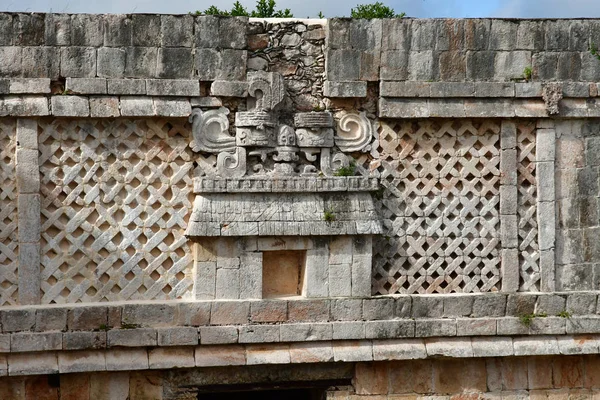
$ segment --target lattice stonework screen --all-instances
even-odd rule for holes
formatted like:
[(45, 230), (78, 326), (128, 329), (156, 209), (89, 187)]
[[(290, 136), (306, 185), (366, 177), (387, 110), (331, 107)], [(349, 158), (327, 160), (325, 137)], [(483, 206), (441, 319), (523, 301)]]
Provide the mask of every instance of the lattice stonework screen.
[(415, 121), (381, 122), (379, 134), (381, 161), (379, 168), (384, 189), (379, 205), (387, 236), (376, 241), (374, 251), (373, 294), (414, 293), (484, 292), (499, 290), (501, 281), (500, 266), (500, 121), (486, 120), (421, 120)]
[(536, 170), (536, 158), (535, 151), (536, 145), (535, 122), (517, 124), (517, 156), (518, 202), (517, 215), (518, 219), (519, 255), (520, 291), (540, 291), (540, 270), (539, 261), (540, 257), (538, 241), (537, 206)]
[(0, 122), (0, 306), (11, 305), (16, 305), (18, 300), (18, 236), (17, 219), (18, 215), (17, 204), (17, 192), (15, 162), (16, 130), (16, 120), (3, 118)]
[(190, 128), (180, 120), (55, 120), (48, 123), (40, 122), (41, 132), (39, 139), (40, 154), (42, 229), (41, 255), (42, 273), (42, 304), (149, 299), (170, 299), (186, 297), (192, 286), (192, 261), (187, 242), (183, 234), (192, 205), (191, 198), (193, 161), (188, 149)]

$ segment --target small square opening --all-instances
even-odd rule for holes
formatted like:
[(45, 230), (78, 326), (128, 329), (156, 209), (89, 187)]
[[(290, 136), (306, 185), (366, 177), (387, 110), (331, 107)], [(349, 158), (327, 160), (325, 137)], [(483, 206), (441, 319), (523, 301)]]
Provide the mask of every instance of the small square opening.
[(263, 252), (263, 298), (276, 298), (296, 296), (302, 295), (306, 254), (306, 250), (286, 250), (284, 251), (267, 251)]

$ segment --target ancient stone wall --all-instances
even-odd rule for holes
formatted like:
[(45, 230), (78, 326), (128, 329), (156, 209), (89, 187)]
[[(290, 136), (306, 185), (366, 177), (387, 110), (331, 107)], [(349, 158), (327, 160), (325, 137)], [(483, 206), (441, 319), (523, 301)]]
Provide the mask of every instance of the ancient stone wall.
[[(89, 15), (0, 13), (0, 377), (0, 398), (131, 398), (188, 399), (222, 379), (230, 384), (270, 382), (331, 382), (328, 397), (468, 396), (473, 398), (594, 396), (596, 391), (594, 354), (598, 354), (600, 267), (600, 108), (599, 103), (600, 60), (590, 52), (600, 40), (598, 20), (270, 20), (183, 15)], [(266, 375), (247, 382), (234, 381), (236, 376), (251, 376), (260, 368)]]

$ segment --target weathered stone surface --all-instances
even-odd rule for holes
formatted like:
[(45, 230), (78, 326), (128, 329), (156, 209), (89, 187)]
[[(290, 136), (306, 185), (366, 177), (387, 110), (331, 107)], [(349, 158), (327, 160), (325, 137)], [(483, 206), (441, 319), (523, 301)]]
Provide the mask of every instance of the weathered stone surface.
[(90, 112), (88, 98), (79, 96), (52, 96), (51, 99), (52, 114), (55, 116), (74, 117), (88, 117)]

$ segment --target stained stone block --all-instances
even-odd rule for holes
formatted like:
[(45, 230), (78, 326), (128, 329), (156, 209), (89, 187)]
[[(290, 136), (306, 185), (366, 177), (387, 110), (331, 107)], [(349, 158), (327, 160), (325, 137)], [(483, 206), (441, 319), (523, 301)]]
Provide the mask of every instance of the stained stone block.
[(61, 62), (60, 64), (61, 76), (68, 77), (96, 77), (96, 71), (97, 62), (96, 57), (96, 49), (89, 47), (61, 47)]
[(216, 80), (220, 70), (222, 61), (222, 53), (216, 49), (206, 48), (196, 48), (194, 57), (196, 74), (201, 81), (211, 81)]
[(581, 63), (581, 53), (577, 52), (560, 52), (558, 58), (558, 63), (557, 78), (560, 80), (570, 80), (577, 81), (580, 79)]
[(124, 76), (132, 78), (148, 78), (157, 77), (157, 71), (158, 49), (151, 47), (130, 47), (126, 49), (126, 54)]
[(326, 56), (326, 74), (328, 80), (333, 81), (358, 81), (360, 72), (360, 53), (355, 50), (329, 50)]
[(53, 352), (47, 353), (29, 354), (25, 353), (21, 354), (11, 354), (9, 358), (8, 372), (10, 376), (31, 375), (55, 374), (59, 372), (58, 365), (57, 354)]
[(40, 240), (40, 194), (21, 194), (18, 198), (18, 211), (19, 223), (18, 232), (19, 242), (35, 243)]
[(2, 328), (2, 332), (9, 332), (30, 331), (34, 329), (35, 323), (35, 310), (31, 309), (13, 310), (5, 310), (0, 311), (0, 320)]
[(394, 311), (395, 303), (393, 298), (386, 298), (384, 299), (369, 299), (363, 300), (363, 318), (366, 320), (385, 320), (394, 318), (395, 315)]
[(62, 350), (62, 333), (58, 332), (54, 332), (52, 333), (15, 333), (11, 335), (11, 352), (45, 351), (56, 350)]
[(89, 102), (87, 97), (75, 96), (51, 96), (52, 115), (57, 116), (84, 117), (89, 116)]
[(193, 17), (190, 15), (161, 15), (161, 47), (191, 47), (193, 40)]
[(367, 86), (366, 82), (357, 81), (345, 82), (338, 82), (326, 81), (324, 87), (323, 92), (326, 97), (351, 98), (349, 97), (366, 97), (367, 93)]
[(103, 117), (120, 117), (119, 106), (119, 102), (118, 97), (101, 96), (99, 97), (90, 97), (89, 101), (90, 105), (90, 115), (92, 118)]
[(173, 328), (165, 328), (157, 330), (158, 334), (158, 346), (180, 346), (197, 345), (198, 343), (199, 333), (197, 328), (191, 327), (177, 327)]
[(488, 317), (501, 317), (505, 315), (506, 305), (506, 296), (499, 294), (485, 294), (476, 297), (473, 304), (473, 312), (471, 316), (475, 318)]
[(160, 78), (188, 78), (192, 76), (193, 66), (193, 59), (192, 50), (188, 48), (159, 48), (158, 53), (157, 76)]
[(48, 46), (69, 46), (71, 43), (71, 16), (68, 14), (47, 14), (45, 20), (45, 37), (44, 44)]
[(238, 82), (218, 81), (214, 81), (211, 86), (210, 92), (212, 96), (235, 97), (246, 97), (248, 93), (248, 82)]
[(516, 49), (535, 50), (543, 49), (544, 47), (545, 33), (543, 21), (519, 21), (517, 30)]
[(6, 13), (0, 16), (0, 46), (9, 46), (13, 44), (13, 15)]
[(157, 346), (157, 332), (155, 329), (147, 328), (137, 328), (135, 329), (131, 329), (109, 330), (107, 334), (107, 343), (108, 347), (120, 346), (121, 347), (136, 347)]
[(523, 83), (515, 83), (515, 93), (516, 97), (522, 97), (526, 98), (533, 97), (542, 97), (542, 86), (540, 82), (525, 82)]
[(489, 80), (493, 78), (495, 70), (494, 66), (495, 62), (496, 52), (486, 51), (475, 51), (467, 53), (467, 57), (466, 61), (467, 65), (467, 79), (472, 80)]
[(47, 308), (36, 310), (36, 320), (35, 329), (37, 332), (54, 331), (62, 331), (66, 330), (67, 324), (67, 310), (63, 308)]
[(409, 320), (389, 320), (387, 321), (369, 321), (365, 322), (365, 337), (368, 339), (387, 339), (391, 338), (414, 337), (415, 335), (415, 321)]
[(245, 79), (247, 59), (247, 50), (223, 49), (220, 54), (221, 62), (220, 67), (217, 71), (216, 80), (234, 81), (240, 81)]
[(106, 332), (65, 332), (63, 335), (63, 350), (76, 350), (99, 349), (104, 349), (106, 346)]
[(146, 82), (146, 90), (148, 95), (155, 96), (200, 96), (199, 82), (196, 80), (180, 80), (158, 79), (148, 79)]
[(329, 274), (328, 278), (329, 288), (329, 297), (346, 297), (352, 295), (352, 280), (351, 273), (352, 275), (351, 263), (343, 264), (329, 265)]
[(132, 46), (149, 47), (156, 47), (160, 46), (161, 36), (161, 15), (137, 14), (131, 14), (132, 34)]
[(40, 78), (36, 79), (34, 78), (24, 79), (18, 78), (14, 78), (10, 80), (10, 93), (18, 94), (25, 93), (31, 93), (35, 94), (40, 93), (50, 93), (50, 79), (44, 78)]
[(124, 76), (126, 65), (126, 61), (127, 53), (125, 49), (121, 48), (115, 48), (103, 47), (98, 49), (97, 54), (97, 74), (99, 77), (120, 78)]
[(62, 352), (58, 354), (59, 373), (71, 373), (93, 371), (104, 371), (106, 368), (106, 363), (105, 354), (101, 352), (91, 351), (81, 351), (77, 352)]
[(566, 310), (573, 315), (585, 315), (592, 314), (596, 313), (597, 295), (593, 293), (574, 293), (567, 296)]
[(466, 316), (470, 316), (472, 312), (473, 300), (474, 300), (472, 296), (444, 296), (443, 303), (443, 316), (447, 318)]
[(126, 97), (121, 97), (120, 102), (121, 116), (154, 116), (154, 108), (152, 98), (144, 97), (139, 97), (130, 96)]
[(24, 47), (22, 50), (22, 77), (41, 78), (47, 77), (45, 78), (57, 79), (60, 75), (60, 53), (56, 48), (42, 46), (38, 47)]
[(0, 65), (0, 77), (14, 77), (21, 76), (21, 72), (22, 70), (21, 66), (22, 60), (22, 47), (0, 47), (0, 59), (4, 60)]
[(333, 332), (331, 323), (305, 323), (303, 324), (286, 324), (280, 325), (281, 337), (281, 342), (293, 342), (316, 341), (321, 341), (332, 340), (332, 336)]
[(218, 48), (219, 47), (226, 49), (243, 49), (247, 47), (246, 36), (246, 32), (248, 28), (248, 17), (227, 17), (225, 18), (219, 18), (219, 26), (218, 35), (215, 35), (216, 31), (206, 32), (210, 35), (216, 36), (219, 42)]
[(434, 318), (443, 316), (443, 299), (438, 296), (416, 296), (412, 298), (412, 314), (413, 318)]
[(120, 371), (141, 370), (145, 370), (149, 368), (148, 361), (148, 353), (146, 349), (114, 349), (105, 353), (107, 371)]
[(512, 338), (508, 337), (493, 337), (487, 338), (484, 337), (480, 338), (474, 338), (472, 341), (473, 357), (503, 357), (512, 356), (514, 353)]
[(240, 327), (239, 332), (239, 343), (271, 343), (280, 341), (280, 326), (276, 325), (255, 325), (253, 326), (246, 326)]
[(238, 342), (238, 328), (234, 326), (214, 326), (212, 327), (200, 327), (200, 343), (204, 345), (207, 344), (229, 344)]
[(28, 14), (24, 13), (19, 13), (14, 16), (13, 24), (14, 40), (14, 45), (25, 46), (39, 46), (44, 44), (45, 34), (45, 14), (37, 13), (32, 13)]
[(449, 319), (432, 319), (428, 320), (415, 320), (415, 337), (434, 337), (441, 336), (445, 337), (452, 336), (456, 336), (457, 330), (457, 325), (455, 320)]
[(91, 331), (99, 329), (102, 325), (106, 326), (107, 324), (108, 311), (106, 307), (85, 307), (75, 307), (69, 310), (67, 322), (69, 331), (76, 331), (80, 330), (85, 331)]
[(332, 324), (333, 328), (333, 340), (356, 340), (365, 338), (365, 333), (364, 322), (335, 322)]
[(129, 16), (124, 14), (108, 14), (104, 16), (104, 46), (109, 47), (116, 47), (131, 46), (132, 42), (132, 22)]
[(379, 101), (379, 117), (396, 118), (428, 118), (430, 114), (429, 108), (427, 100), (414, 99), (389, 99), (381, 98)]
[(74, 14), (71, 16), (72, 34), (71, 46), (91, 46), (98, 47), (103, 45), (104, 35), (104, 20), (102, 15), (96, 14)]
[(490, 35), (490, 50), (513, 50), (517, 42), (517, 32), (519, 24), (513, 21), (503, 20), (492, 20)]

